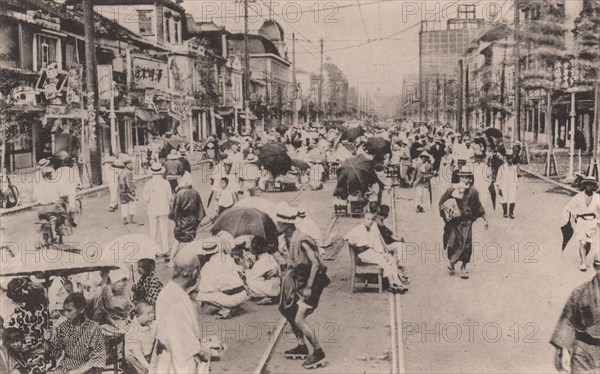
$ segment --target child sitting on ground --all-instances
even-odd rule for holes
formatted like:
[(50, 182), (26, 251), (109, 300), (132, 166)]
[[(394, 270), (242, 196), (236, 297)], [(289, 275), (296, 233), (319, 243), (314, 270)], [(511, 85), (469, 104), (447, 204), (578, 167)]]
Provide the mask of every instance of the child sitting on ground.
[(150, 363), (155, 337), (156, 339), (156, 330), (154, 306), (145, 301), (141, 301), (136, 304), (134, 311), (135, 315), (130, 324), (128, 325), (125, 343), (125, 356), (128, 368), (127, 372), (134, 374), (145, 374), (149, 372), (150, 368)]
[(139, 281), (132, 287), (133, 296), (132, 297), (132, 302), (135, 306), (142, 301), (154, 306), (156, 305), (156, 300), (163, 287), (162, 282), (155, 276), (154, 272), (156, 264), (154, 259), (144, 258), (138, 261), (137, 270), (141, 277)]
[(21, 370), (25, 368), (26, 364), (21, 352), (24, 337), (21, 331), (16, 328), (8, 328), (2, 332), (2, 345), (0, 345), (0, 373), (13, 374), (19, 374)]

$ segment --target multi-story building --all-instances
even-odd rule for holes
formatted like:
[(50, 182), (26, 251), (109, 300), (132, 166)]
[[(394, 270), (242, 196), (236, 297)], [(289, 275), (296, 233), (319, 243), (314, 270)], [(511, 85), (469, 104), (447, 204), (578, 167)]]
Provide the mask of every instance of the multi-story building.
[(448, 20), (445, 25), (440, 21), (422, 21), (419, 36), (419, 52), (420, 60), (419, 83), (421, 95), (420, 110), (422, 119), (446, 123), (456, 124), (457, 108), (457, 96), (460, 76), (458, 63), (464, 53), (471, 44), (484, 30), (484, 20), (476, 17), (476, 10), (475, 5), (459, 5), (457, 18)]

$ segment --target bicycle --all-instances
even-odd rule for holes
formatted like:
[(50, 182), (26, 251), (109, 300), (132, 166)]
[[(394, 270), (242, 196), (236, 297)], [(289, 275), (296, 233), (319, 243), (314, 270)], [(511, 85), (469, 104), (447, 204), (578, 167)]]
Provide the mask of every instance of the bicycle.
[[(19, 202), (19, 191), (17, 186), (12, 183), (12, 177), (8, 175), (1, 175), (0, 192), (0, 206), (3, 208), (11, 208), (17, 206)], [(6, 189), (4, 187), (6, 179), (7, 184)]]
[(63, 235), (57, 235), (55, 228), (56, 222), (56, 218), (52, 217), (40, 220), (39, 224), (41, 225), (40, 230), (42, 234), (42, 246), (50, 248), (50, 246), (63, 244), (62, 241), (64, 235), (69, 236), (73, 235), (73, 227), (72, 222), (78, 225), (81, 219), (82, 213), (82, 202), (81, 198), (77, 198), (75, 204), (76, 210), (67, 213), (61, 228)]

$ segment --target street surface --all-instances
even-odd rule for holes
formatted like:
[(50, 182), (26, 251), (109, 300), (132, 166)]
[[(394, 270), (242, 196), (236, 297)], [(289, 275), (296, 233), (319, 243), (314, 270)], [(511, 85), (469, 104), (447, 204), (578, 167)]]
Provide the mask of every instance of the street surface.
[[(490, 230), (484, 231), (481, 221), (474, 225), (474, 258), (469, 268), (472, 277), (468, 280), (449, 275), (441, 243), (443, 224), (437, 209), (437, 201), (449, 183), (445, 181), (434, 182), (433, 207), (426, 205), (424, 214), (415, 213), (411, 189), (396, 189), (396, 208), (399, 233), (407, 240), (403, 255), (411, 282), (409, 291), (402, 296), (402, 339), (406, 372), (533, 373), (553, 373), (553, 349), (548, 342), (565, 301), (572, 289), (592, 277), (592, 272), (580, 273), (577, 267), (577, 253), (573, 242), (562, 255), (560, 249), (560, 216), (569, 195), (539, 180), (521, 177), (514, 220), (502, 218), (501, 208), (493, 211), (488, 198), (485, 206), (490, 222)], [(347, 247), (342, 247), (334, 262), (329, 263), (329, 273), (332, 283), (324, 292), (319, 308), (309, 319), (314, 324), (327, 356), (328, 366), (314, 371), (325, 373), (389, 373), (391, 369), (390, 315), (388, 299), (392, 295), (360, 292), (351, 295), (349, 288), (349, 259)], [(236, 372), (252, 372), (271, 341), (281, 318), (276, 306), (259, 306), (249, 301), (242, 314), (226, 321), (215, 320), (211, 315), (200, 315), (204, 335), (218, 335), (229, 346), (222, 359), (211, 364), (212, 373)], [(101, 195), (83, 199), (84, 215), (73, 236), (66, 239), (79, 249), (96, 242), (101, 247), (115, 237), (128, 233), (148, 233), (146, 206), (140, 201), (136, 215), (138, 225), (123, 225), (119, 212), (107, 212), (108, 195)], [(324, 190), (283, 193), (266, 193), (261, 196), (273, 201), (285, 200), (301, 207), (318, 223), (324, 233), (333, 218), (332, 197), (333, 183), (326, 183)], [(38, 218), (33, 210), (1, 218), (5, 240), (18, 242), (22, 250), (33, 250), (40, 236), (34, 223)], [(288, 361), (283, 358), (283, 351), (294, 346), (291, 332), (287, 327), (274, 349), (266, 371), (272, 373), (295, 373), (303, 371), (300, 361)], [(193, 173), (194, 186), (200, 191), (205, 205), (210, 191), (206, 173), (196, 169)], [(331, 231), (335, 241), (358, 223), (359, 219), (340, 218)], [(164, 282), (169, 278), (169, 270), (160, 263), (157, 273)], [(138, 196), (142, 192), (143, 182), (138, 185)], [(387, 191), (383, 201), (390, 201)]]

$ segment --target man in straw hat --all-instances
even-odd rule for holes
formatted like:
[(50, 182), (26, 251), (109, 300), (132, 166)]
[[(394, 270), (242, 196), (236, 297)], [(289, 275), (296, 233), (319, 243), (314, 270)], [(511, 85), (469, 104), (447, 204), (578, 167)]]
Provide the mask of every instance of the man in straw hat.
[(170, 183), (172, 192), (174, 193), (177, 186), (180, 178), (185, 172), (184, 168), (180, 160), (181, 155), (176, 149), (172, 149), (167, 157), (167, 159), (164, 163), (165, 172), (165, 176), (166, 180)]
[(121, 212), (123, 220), (123, 224), (134, 223), (134, 216), (136, 207), (135, 186), (133, 179), (133, 162), (129, 156), (125, 155), (123, 159), (124, 170), (120, 172), (118, 180), (119, 190), (119, 195), (121, 207)]
[(571, 294), (565, 305), (550, 342), (556, 348), (555, 363), (556, 369), (560, 372), (583, 373), (600, 373), (600, 253), (596, 253), (593, 264), (596, 274), (594, 278), (576, 288)]
[(158, 161), (151, 165), (152, 178), (145, 184), (143, 192), (143, 199), (148, 204), (147, 211), (149, 219), (150, 236), (153, 240), (157, 240), (157, 233), (160, 229), (161, 245), (161, 253), (156, 257), (165, 257), (168, 255), (169, 245), (168, 227), (169, 227), (168, 217), (170, 210), (171, 201), (173, 196), (170, 183), (163, 178), (164, 169)]
[(113, 156), (107, 156), (102, 163), (107, 184), (108, 184), (110, 196), (110, 200), (108, 210), (113, 213), (118, 207), (118, 179), (119, 173), (122, 168), (117, 162), (117, 159)]
[(201, 343), (201, 330), (198, 322), (196, 308), (190, 297), (190, 293), (195, 291), (200, 274), (200, 263), (197, 253), (193, 251), (182, 251), (175, 257), (171, 280), (167, 283), (158, 296), (156, 306), (157, 339), (151, 363), (152, 373), (174, 373), (178, 374), (199, 373), (202, 368), (209, 364), (210, 352)]
[(585, 260), (591, 249), (591, 245), (592, 237), (597, 234), (598, 224), (600, 221), (600, 196), (596, 192), (598, 188), (598, 182), (593, 176), (586, 176), (582, 182), (584, 190), (576, 195), (568, 202), (563, 211), (563, 219), (565, 223), (571, 221), (574, 233), (574, 238), (579, 241), (580, 267), (580, 271), (587, 271), (587, 266)]
[(425, 212), (423, 207), (425, 203), (425, 199), (427, 195), (430, 195), (431, 187), (431, 183), (430, 181), (433, 176), (432, 156), (426, 151), (422, 151), (419, 156), (420, 162), (416, 164), (415, 175), (413, 179), (413, 186), (415, 189), (415, 200), (417, 205), (416, 210), (417, 213), (423, 213)]
[(448, 258), (450, 263), (448, 269), (452, 276), (455, 271), (455, 264), (460, 261), (462, 263), (461, 268), (461, 279), (469, 279), (469, 274), (465, 268), (472, 258), (472, 230), (473, 222), (482, 217), (485, 222), (484, 228), (488, 229), (488, 221), (483, 207), (480, 200), (478, 191), (472, 186), (473, 182), (473, 173), (471, 169), (468, 165), (464, 165), (461, 169), (458, 174), (460, 182), (451, 186), (442, 196), (439, 203), (440, 214), (445, 220), (445, 224), (443, 238), (444, 247), (448, 252)]
[[(326, 274), (326, 267), (319, 256), (318, 247), (314, 239), (296, 228), (297, 211), (284, 202), (277, 203), (275, 222), (276, 221), (278, 232), (283, 235), (286, 250), (285, 254), (287, 267), (282, 277), (281, 292), (279, 310), (290, 324), (298, 342), (298, 346), (285, 352), (285, 357), (291, 359), (306, 359), (302, 366), (306, 369), (314, 369), (325, 365), (325, 354), (319, 343), (316, 335), (306, 320), (307, 316), (314, 312), (318, 305), (321, 294), (330, 281)], [(313, 351), (310, 355), (306, 343), (306, 339), (312, 345)]]

